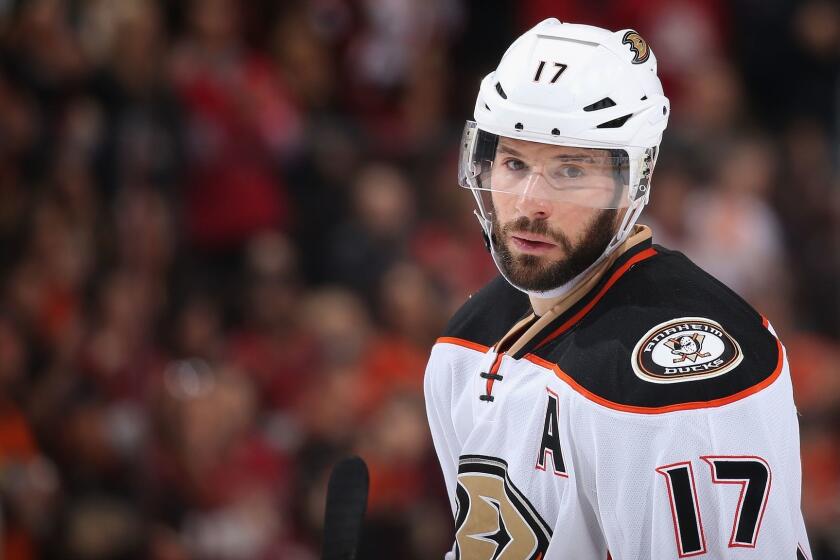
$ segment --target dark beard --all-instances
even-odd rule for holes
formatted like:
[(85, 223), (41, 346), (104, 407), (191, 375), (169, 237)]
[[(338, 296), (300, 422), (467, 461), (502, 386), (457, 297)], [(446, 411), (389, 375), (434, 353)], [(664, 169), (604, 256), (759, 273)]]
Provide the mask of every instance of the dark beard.
[[(615, 233), (617, 210), (609, 209), (600, 212), (587, 227), (579, 244), (575, 247), (564, 233), (550, 229), (546, 220), (531, 220), (524, 216), (504, 226), (500, 233), (498, 223), (493, 223), (493, 233), (499, 262), (506, 276), (516, 285), (526, 290), (540, 292), (548, 291), (564, 285), (588, 268), (601, 256)], [(505, 241), (510, 233), (527, 232), (548, 237), (565, 249), (566, 256), (559, 261), (547, 262), (541, 257), (527, 254), (514, 256)]]

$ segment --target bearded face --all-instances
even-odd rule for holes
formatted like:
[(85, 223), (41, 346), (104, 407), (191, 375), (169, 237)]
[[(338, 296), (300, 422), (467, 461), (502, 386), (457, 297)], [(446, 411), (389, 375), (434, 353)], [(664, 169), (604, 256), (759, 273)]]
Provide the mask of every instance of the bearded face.
[(546, 292), (564, 285), (582, 273), (602, 255), (609, 244), (626, 209), (620, 206), (626, 198), (625, 186), (616, 173), (620, 158), (605, 150), (575, 148), (504, 138), (500, 141), (486, 184), (493, 187), (485, 203), (494, 213), (492, 234), (498, 265), (507, 278), (515, 285), (527, 291)]
[[(564, 285), (588, 268), (601, 256), (614, 234), (617, 217), (617, 210), (593, 211), (589, 222), (583, 225), (575, 240), (560, 228), (552, 228), (548, 220), (532, 220), (522, 217), (502, 225), (494, 224), (494, 232), (500, 263), (508, 277), (518, 285), (528, 290), (545, 291)], [(543, 236), (556, 243), (557, 250), (544, 254), (527, 253), (516, 249), (512, 239), (518, 233), (530, 233)]]

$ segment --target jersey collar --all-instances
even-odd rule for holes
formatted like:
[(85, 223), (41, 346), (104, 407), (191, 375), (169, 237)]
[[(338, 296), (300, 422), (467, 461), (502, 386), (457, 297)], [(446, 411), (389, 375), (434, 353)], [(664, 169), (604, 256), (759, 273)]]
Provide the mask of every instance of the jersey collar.
[(603, 265), (591, 271), (584, 280), (580, 282), (576, 288), (552, 301), (550, 309), (541, 316), (532, 313), (514, 326), (495, 346), (497, 351), (503, 351), (517, 359), (535, 350), (567, 332), (588, 313), (614, 284), (624, 274), (634, 265), (655, 255), (656, 251), (652, 246), (652, 234), (649, 226), (637, 225), (635, 231)]

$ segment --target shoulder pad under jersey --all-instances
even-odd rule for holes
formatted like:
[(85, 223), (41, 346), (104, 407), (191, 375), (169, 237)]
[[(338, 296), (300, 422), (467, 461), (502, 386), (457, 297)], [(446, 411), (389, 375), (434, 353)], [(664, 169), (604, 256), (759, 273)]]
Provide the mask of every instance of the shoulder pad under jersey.
[(656, 256), (638, 263), (604, 292), (594, 306), (562, 334), (553, 334), (549, 328), (541, 337), (548, 343), (532, 345), (525, 357), (557, 371), (558, 375), (598, 402), (622, 410), (653, 413), (724, 405), (757, 392), (774, 381), (781, 371), (783, 363), (782, 347), (764, 318), (735, 293), (680, 253), (655, 246)]
[(502, 276), (498, 276), (469, 298), (454, 315), (445, 329), (443, 337), (455, 338), (488, 347), (492, 346), (505, 335), (512, 326), (532, 310), (527, 295), (513, 288)]

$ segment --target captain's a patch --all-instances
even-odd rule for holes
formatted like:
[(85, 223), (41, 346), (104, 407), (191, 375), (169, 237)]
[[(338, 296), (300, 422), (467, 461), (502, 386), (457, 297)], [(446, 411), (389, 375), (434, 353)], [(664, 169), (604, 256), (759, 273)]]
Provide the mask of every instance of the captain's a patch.
[(726, 332), (720, 324), (707, 318), (693, 317), (682, 317), (659, 324), (648, 331), (635, 346), (631, 358), (631, 364), (636, 376), (645, 381), (664, 384), (712, 378), (726, 373), (734, 369), (743, 359), (742, 351), (737, 341)]

